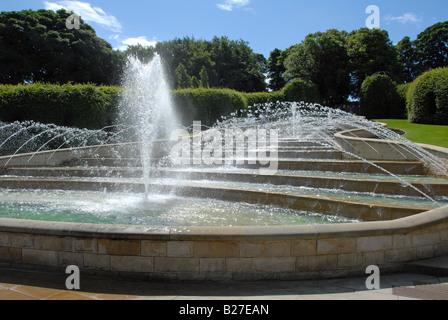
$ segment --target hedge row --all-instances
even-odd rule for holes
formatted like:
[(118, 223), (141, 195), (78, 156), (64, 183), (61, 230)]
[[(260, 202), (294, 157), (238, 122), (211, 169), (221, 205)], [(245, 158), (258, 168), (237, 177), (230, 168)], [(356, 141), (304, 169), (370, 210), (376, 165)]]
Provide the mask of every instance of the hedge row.
[(4, 122), (9, 122), (31, 120), (42, 123), (49, 123), (63, 126), (94, 129), (100, 129), (112, 123), (118, 101), (120, 87), (112, 87), (106, 86), (98, 87), (94, 85), (74, 85), (70, 84), (60, 85), (44, 84), (38, 83), (30, 85), (4, 85), (0, 86), (0, 120)]
[[(28, 85), (0, 85), (0, 121), (9, 122), (31, 120), (42, 123), (71, 127), (94, 129), (100, 129), (115, 123), (121, 88), (112, 86), (76, 85), (70, 84), (60, 85), (37, 83)], [(193, 121), (200, 121), (205, 125), (210, 126), (222, 117), (236, 111), (245, 109), (249, 105), (280, 101), (294, 101), (319, 102), (317, 88), (311, 83), (300, 80), (294, 80), (282, 90), (274, 92), (244, 93), (228, 89), (209, 89), (205, 88), (173, 90), (173, 101), (181, 117), (183, 125), (190, 126)]]
[(242, 93), (228, 89), (213, 89), (200, 88), (196, 89), (180, 89), (172, 92), (173, 102), (180, 117), (182, 124), (186, 126), (190, 125), (195, 121), (201, 121), (203, 125), (210, 126), (212, 125), (223, 116), (229, 115), (231, 113), (246, 108), (246, 101), (244, 96)]
[(448, 67), (428, 71), (417, 78), (409, 87), (407, 93), (407, 98), (408, 118), (411, 123), (445, 125), (448, 125)]

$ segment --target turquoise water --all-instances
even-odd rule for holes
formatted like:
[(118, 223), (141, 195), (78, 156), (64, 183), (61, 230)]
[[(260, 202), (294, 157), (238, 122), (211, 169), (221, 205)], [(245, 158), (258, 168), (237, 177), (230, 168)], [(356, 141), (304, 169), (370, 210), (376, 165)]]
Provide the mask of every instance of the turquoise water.
[(260, 205), (164, 195), (148, 195), (115, 193), (89, 192), (28, 190), (21, 191), (4, 190), (0, 192), (0, 217), (5, 218), (82, 223), (106, 224), (143, 225), (170, 226), (254, 226), (289, 225), (301, 225), (358, 222), (357, 221), (316, 213), (292, 210), (279, 207)]

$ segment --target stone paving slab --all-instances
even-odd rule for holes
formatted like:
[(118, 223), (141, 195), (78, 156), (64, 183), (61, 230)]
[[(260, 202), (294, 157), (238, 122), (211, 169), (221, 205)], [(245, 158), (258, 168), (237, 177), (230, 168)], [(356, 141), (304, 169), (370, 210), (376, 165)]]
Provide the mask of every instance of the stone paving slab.
[(70, 291), (65, 288), (65, 275), (59, 275), (42, 273), (0, 270), (0, 300), (184, 300), (188, 301), (217, 300), (233, 301), (238, 300), (279, 300), (283, 301), (294, 300), (448, 300), (448, 277), (438, 277), (426, 275), (408, 273), (390, 274), (381, 276), (381, 290), (367, 290), (365, 286), (366, 277), (358, 277), (343, 279), (291, 281), (227, 282), (155, 282), (125, 281), (114, 279), (99, 279), (89, 278), (81, 279), (81, 290)]

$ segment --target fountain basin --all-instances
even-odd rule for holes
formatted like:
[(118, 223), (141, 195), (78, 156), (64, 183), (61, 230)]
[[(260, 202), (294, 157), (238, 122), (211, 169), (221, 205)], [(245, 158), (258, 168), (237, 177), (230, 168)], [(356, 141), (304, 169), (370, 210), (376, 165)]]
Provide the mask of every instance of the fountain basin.
[(407, 262), (448, 254), (448, 206), (431, 211), (392, 221), (370, 222), (351, 224), (294, 226), (245, 227), (181, 227), (104, 225), (0, 219), (0, 266), (11, 268), (41, 269), (63, 272), (68, 265), (79, 265), (82, 274), (107, 275), (165, 280), (245, 280), (278, 279), (284, 280), (341, 277), (364, 274), (366, 267), (375, 264), (384, 272), (402, 270)]

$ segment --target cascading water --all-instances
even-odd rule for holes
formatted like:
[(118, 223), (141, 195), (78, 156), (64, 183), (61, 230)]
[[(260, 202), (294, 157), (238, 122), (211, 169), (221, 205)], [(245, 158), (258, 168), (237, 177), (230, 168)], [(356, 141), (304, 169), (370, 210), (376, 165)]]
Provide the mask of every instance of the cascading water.
[(171, 100), (170, 91), (164, 72), (161, 57), (156, 54), (152, 61), (146, 64), (141, 62), (138, 58), (130, 57), (128, 60), (122, 84), (123, 88), (120, 106), (120, 121), (125, 124), (134, 127), (140, 144), (140, 153), (143, 170), (143, 178), (145, 185), (146, 194), (150, 193), (149, 186), (152, 162), (155, 155), (153, 155), (153, 146), (156, 139), (169, 137), (171, 132), (178, 127), (178, 123), (173, 104)]

